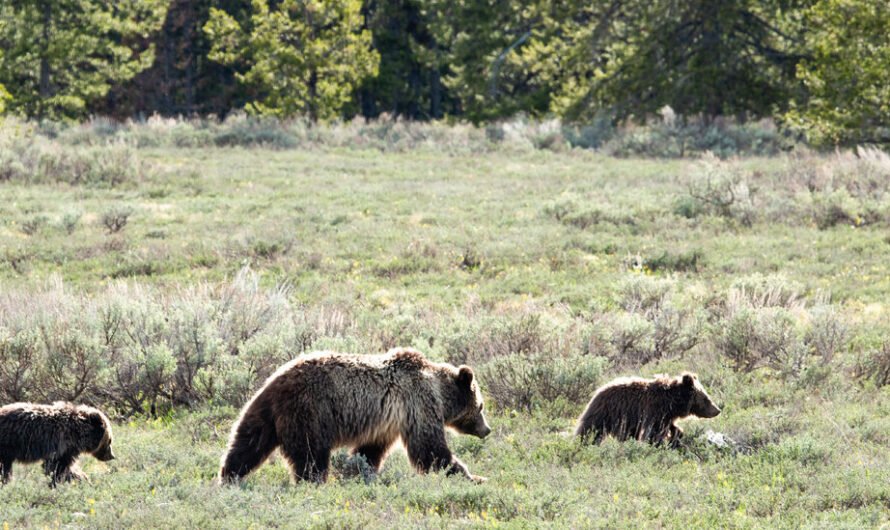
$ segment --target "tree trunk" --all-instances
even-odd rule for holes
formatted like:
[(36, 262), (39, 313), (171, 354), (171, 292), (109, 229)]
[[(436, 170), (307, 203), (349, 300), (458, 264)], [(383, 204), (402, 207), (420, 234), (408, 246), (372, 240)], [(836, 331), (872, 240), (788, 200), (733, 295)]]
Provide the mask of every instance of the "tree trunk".
[(39, 92), (40, 100), (38, 106), (38, 115), (39, 119), (44, 119), (46, 111), (46, 102), (52, 95), (50, 62), (48, 55), (49, 51), (50, 29), (52, 18), (52, 0), (45, 0), (41, 2), (42, 12), (42, 37), (40, 53)]
[(440, 73), (437, 67), (434, 67), (430, 73), (430, 114), (433, 119), (439, 119), (442, 117), (441, 106), (441, 92)]
[(308, 86), (309, 97), (307, 104), (310, 120), (313, 124), (318, 120), (317, 91), (317, 71), (313, 69), (310, 75)]

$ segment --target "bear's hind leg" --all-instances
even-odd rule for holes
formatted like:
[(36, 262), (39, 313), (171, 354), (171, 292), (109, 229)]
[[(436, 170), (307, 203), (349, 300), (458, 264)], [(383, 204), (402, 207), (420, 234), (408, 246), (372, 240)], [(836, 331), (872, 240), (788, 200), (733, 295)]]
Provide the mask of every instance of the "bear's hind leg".
[(9, 483), (12, 478), (12, 470), (13, 460), (8, 458), (4, 458), (3, 460), (0, 460), (0, 484), (5, 484)]

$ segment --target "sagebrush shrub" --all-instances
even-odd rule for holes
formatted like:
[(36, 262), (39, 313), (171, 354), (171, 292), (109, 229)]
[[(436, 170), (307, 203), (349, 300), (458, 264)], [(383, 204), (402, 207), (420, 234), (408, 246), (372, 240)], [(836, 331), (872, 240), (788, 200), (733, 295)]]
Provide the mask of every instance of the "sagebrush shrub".
[(40, 362), (39, 355), (39, 339), (35, 330), (16, 330), (0, 329), (0, 396), (3, 402), (14, 402), (27, 400), (29, 390), (33, 388), (33, 369)]
[(157, 173), (157, 167), (143, 160), (132, 146), (119, 142), (104, 144), (95, 147), (66, 145), (42, 135), (30, 125), (25, 125), (6, 119), (0, 126), (0, 180), (30, 184), (44, 184), (59, 183), (103, 187), (114, 187), (128, 183), (141, 181)]
[(822, 304), (811, 308), (809, 312), (810, 316), (809, 328), (804, 337), (804, 342), (810, 349), (812, 354), (818, 357), (826, 364), (831, 363), (837, 354), (843, 351), (848, 345), (850, 334), (850, 328), (843, 314), (834, 306)]
[(639, 366), (655, 360), (680, 356), (694, 347), (702, 340), (701, 315), (690, 307), (690, 301), (680, 300), (676, 282), (669, 279), (659, 279), (640, 274), (632, 273), (625, 278), (619, 286), (617, 300), (620, 311), (595, 314), (590, 338), (591, 348), (619, 365)]
[(21, 222), (20, 228), (23, 233), (27, 235), (33, 235), (35, 234), (48, 224), (48, 218), (43, 215), (37, 215), (26, 219)]
[(865, 381), (869, 381), (879, 388), (890, 385), (890, 341), (885, 340), (879, 346), (871, 348), (860, 354), (855, 367), (855, 373), (858, 379)]
[(794, 151), (785, 158), (785, 167), (777, 171), (754, 171), (746, 169), (743, 162), (736, 160), (720, 160), (708, 155), (699, 161), (687, 181), (687, 192), (675, 198), (673, 210), (675, 214), (692, 219), (706, 213), (732, 220), (746, 226), (760, 220), (807, 225), (815, 224), (819, 229), (826, 230), (838, 226), (858, 227), (887, 221), (890, 216), (890, 156), (879, 149), (859, 147), (855, 150), (839, 151), (830, 156), (820, 155), (804, 150)]
[(73, 401), (94, 401), (100, 386), (106, 381), (103, 372), (106, 360), (102, 355), (101, 347), (92, 335), (83, 332), (81, 326), (68, 326), (59, 322), (47, 322), (42, 331), (44, 352), (43, 361), (36, 371), (36, 381), (40, 383), (32, 390), (45, 402), (58, 400)]
[(78, 226), (82, 215), (81, 212), (76, 211), (72, 211), (64, 214), (60, 221), (60, 225), (64, 230), (69, 235), (74, 233)]
[(757, 218), (758, 211), (754, 201), (754, 191), (743, 172), (735, 163), (720, 160), (712, 156), (704, 156), (697, 166), (697, 170), (687, 183), (687, 194), (692, 199), (695, 209), (738, 222), (745, 226), (751, 226)]
[(480, 127), (465, 123), (421, 122), (404, 120), (384, 114), (372, 121), (359, 117), (349, 121), (336, 121), (320, 126), (305, 119), (283, 120), (232, 113), (224, 121), (212, 118), (184, 119), (153, 116), (144, 121), (132, 120), (117, 122), (99, 117), (78, 125), (45, 124), (40, 128), (44, 135), (56, 137), (62, 143), (84, 147), (120, 143), (145, 147), (186, 147), (234, 146), (285, 149), (337, 148), (342, 147), (371, 149), (388, 152), (402, 152), (415, 149), (425, 149), (462, 154), (501, 150), (524, 151), (537, 149), (559, 151), (569, 148), (595, 149), (618, 156), (682, 157), (693, 156), (710, 151), (722, 157), (744, 154), (767, 155), (776, 153), (788, 143), (768, 121), (739, 124), (726, 119), (707, 123), (700, 119), (678, 117), (671, 120), (615, 127), (607, 114), (596, 115), (589, 123), (563, 123), (558, 119), (535, 120), (522, 115)]
[(514, 318), (497, 316), (470, 320), (455, 323), (454, 329), (443, 338), (446, 359), (454, 364), (483, 362), (495, 358), (515, 354), (529, 355), (544, 351), (551, 342), (552, 335), (543, 327), (540, 315), (525, 313)]
[(849, 327), (844, 316), (839, 310), (820, 301), (810, 308), (797, 295), (799, 287), (779, 276), (753, 275), (736, 281), (726, 294), (723, 303), (715, 306), (716, 313), (712, 321), (714, 347), (738, 370), (748, 372), (766, 365), (787, 376), (799, 376), (810, 363), (817, 362), (823, 366), (830, 366), (837, 353), (848, 347)]
[(102, 215), (101, 222), (109, 234), (113, 234), (121, 231), (128, 223), (130, 217), (133, 213), (133, 209), (128, 206), (118, 205), (106, 210)]
[(595, 390), (600, 383), (608, 362), (605, 358), (589, 356), (551, 357), (544, 355), (530, 355), (511, 354), (495, 358), (478, 366), (476, 370), (486, 393), (500, 409), (510, 409), (530, 411), (541, 404), (563, 399), (572, 404), (580, 404), (589, 400)]

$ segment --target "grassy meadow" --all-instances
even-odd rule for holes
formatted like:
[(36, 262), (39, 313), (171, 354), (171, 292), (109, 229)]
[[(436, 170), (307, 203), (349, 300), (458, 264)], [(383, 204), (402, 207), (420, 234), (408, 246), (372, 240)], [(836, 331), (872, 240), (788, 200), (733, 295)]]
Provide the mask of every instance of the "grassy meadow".
[[(572, 149), (559, 141), (493, 144), (486, 136), (428, 141), (395, 150), (350, 141), (274, 146), (137, 141), (82, 130), (48, 134), (14, 123), (0, 135), (0, 401), (72, 399), (101, 405), (114, 419), (116, 460), (105, 465), (86, 456), (81, 462), (91, 481), (50, 490), (39, 465), (16, 465), (14, 482), (0, 489), (0, 523), (5, 528), (268, 528), (553, 527), (562, 528), (890, 528), (890, 157), (874, 150), (820, 154), (799, 150), (767, 157), (619, 158), (596, 150)], [(237, 409), (277, 365), (306, 350), (380, 352), (397, 345), (417, 347), (435, 360), (472, 364), (480, 380), (493, 433), (485, 440), (450, 435), (449, 444), (472, 472), (489, 478), (483, 486), (441, 475), (417, 476), (400, 450), (393, 453), (380, 476), (366, 481), (357, 470), (362, 463), (338, 454), (332, 479), (324, 486), (293, 484), (277, 456), (238, 488), (212, 483)], [(599, 447), (580, 446), (569, 434), (594, 389), (614, 376), (677, 373), (694, 370), (724, 412), (712, 420), (683, 420), (684, 446), (677, 451), (609, 440)], [(730, 440), (723, 448), (706, 440), (709, 429)]]

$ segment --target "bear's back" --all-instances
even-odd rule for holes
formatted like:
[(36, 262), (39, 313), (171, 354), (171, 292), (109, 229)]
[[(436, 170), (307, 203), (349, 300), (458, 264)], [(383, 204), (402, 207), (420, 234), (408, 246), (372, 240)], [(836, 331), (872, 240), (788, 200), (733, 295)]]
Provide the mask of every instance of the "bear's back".
[(25, 403), (13, 403), (0, 408), (0, 452), (7, 452), (14, 455), (14, 459), (25, 462), (37, 461), (44, 458), (50, 453), (58, 452), (61, 443), (61, 449), (65, 449), (64, 436), (77, 421), (73, 413), (73, 408), (68, 404), (59, 402), (52, 405)]
[(420, 354), (411, 350), (395, 350), (382, 355), (370, 355), (318, 352), (302, 355), (279, 369), (267, 382), (256, 398), (260, 407), (270, 410), (272, 418), (282, 419), (297, 413), (301, 420), (321, 430), (332, 430), (337, 443), (349, 443), (358, 440), (397, 436), (407, 422), (411, 411), (420, 406), (438, 401), (436, 388), (428, 368), (435, 367)]

